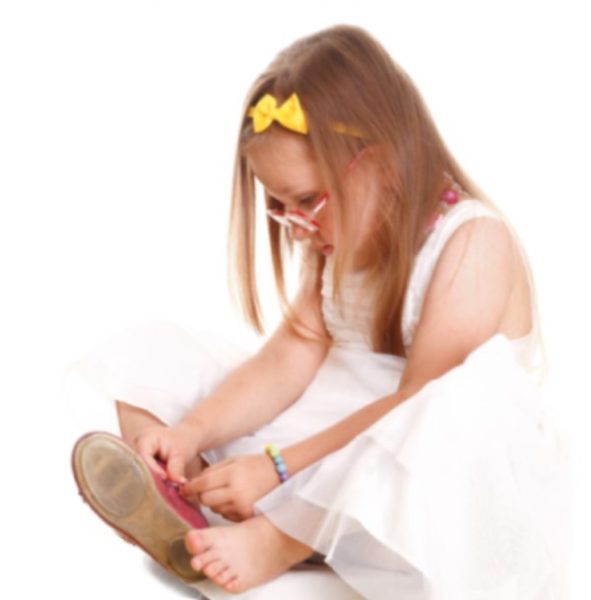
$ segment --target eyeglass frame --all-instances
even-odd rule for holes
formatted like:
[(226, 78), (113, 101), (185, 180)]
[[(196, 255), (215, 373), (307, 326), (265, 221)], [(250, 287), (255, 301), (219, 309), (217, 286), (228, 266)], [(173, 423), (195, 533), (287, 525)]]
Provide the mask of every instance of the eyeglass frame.
[[(320, 223), (314, 218), (325, 206), (330, 197), (329, 192), (323, 192), (312, 209), (308, 212), (297, 209), (288, 210), (275, 208), (270, 208), (266, 210), (266, 214), (271, 218), (288, 229), (293, 225), (301, 227), (305, 229), (310, 233), (314, 233), (320, 229)], [(366, 152), (368, 148), (362, 148), (351, 160), (346, 166), (344, 170), (346, 174), (352, 170)]]
[(276, 208), (270, 208), (266, 210), (266, 214), (275, 221), (287, 228), (290, 228), (294, 225), (302, 228), (311, 233), (314, 233), (320, 229), (320, 224), (315, 218), (318, 213), (325, 207), (330, 197), (328, 192), (324, 192), (318, 199), (313, 207), (308, 211), (304, 211), (300, 209), (296, 209), (288, 210)]

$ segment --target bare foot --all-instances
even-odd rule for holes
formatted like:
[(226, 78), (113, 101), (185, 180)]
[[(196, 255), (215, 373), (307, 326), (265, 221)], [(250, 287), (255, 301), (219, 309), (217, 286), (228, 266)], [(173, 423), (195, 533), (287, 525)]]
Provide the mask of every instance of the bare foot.
[(229, 592), (239, 593), (262, 584), (274, 578), (295, 564), (311, 556), (315, 552), (311, 548), (286, 535), (263, 516), (257, 516), (232, 526), (193, 530), (186, 535), (185, 541), (188, 551), (194, 555), (190, 565), (196, 570), (201, 571), (218, 585)]

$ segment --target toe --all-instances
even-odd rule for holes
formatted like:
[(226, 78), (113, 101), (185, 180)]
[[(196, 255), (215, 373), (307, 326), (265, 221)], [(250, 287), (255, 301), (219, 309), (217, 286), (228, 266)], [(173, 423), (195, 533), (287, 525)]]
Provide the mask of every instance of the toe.
[(210, 563), (203, 569), (203, 572), (208, 578), (213, 580), (218, 584), (218, 577), (229, 568), (222, 561), (218, 560)]
[(191, 565), (194, 570), (203, 572), (209, 576), (205, 571), (206, 567), (212, 563), (220, 560), (219, 554), (212, 550), (209, 550), (198, 554), (191, 559)]
[(228, 583), (236, 577), (234, 572), (230, 568), (226, 568), (216, 575), (214, 579), (215, 583), (220, 586), (225, 588)]
[(247, 590), (240, 585), (239, 579), (236, 575), (228, 580), (223, 586), (224, 589), (229, 592), (234, 594), (239, 593)]
[(208, 547), (207, 541), (204, 536), (200, 530), (190, 530), (185, 536), (185, 545), (189, 553), (194, 555), (199, 554), (207, 550), (209, 546)]

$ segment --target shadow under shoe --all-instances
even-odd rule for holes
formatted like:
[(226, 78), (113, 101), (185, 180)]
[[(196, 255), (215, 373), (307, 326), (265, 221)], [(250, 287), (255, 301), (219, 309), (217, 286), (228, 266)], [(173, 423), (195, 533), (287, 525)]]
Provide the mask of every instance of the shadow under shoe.
[(191, 556), (185, 547), (184, 538), (188, 530), (208, 527), (207, 521), (198, 509), (180, 496), (176, 485), (165, 481), (152, 472), (140, 456), (121, 439), (108, 433), (97, 432), (87, 434), (78, 440), (72, 452), (72, 467), (75, 479), (82, 497), (100, 517), (128, 541), (140, 547), (162, 566), (186, 582), (194, 582), (206, 578), (203, 574), (194, 570), (190, 565)]

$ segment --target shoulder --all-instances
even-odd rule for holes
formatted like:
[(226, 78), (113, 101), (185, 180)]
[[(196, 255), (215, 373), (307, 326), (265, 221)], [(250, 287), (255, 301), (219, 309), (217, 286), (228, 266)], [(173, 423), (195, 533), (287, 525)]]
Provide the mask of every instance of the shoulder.
[(428, 286), (400, 387), (406, 386), (414, 392), (431, 380), (462, 363), (468, 354), (498, 332), (515, 282), (515, 249), (512, 235), (507, 225), (500, 219), (484, 215), (472, 218), (458, 226), (446, 242), (437, 260)]
[(499, 218), (484, 214), (476, 216), (462, 223), (454, 230), (446, 241), (436, 263), (430, 287), (445, 282), (468, 283), (469, 280), (457, 278), (461, 275), (467, 277), (471, 275), (475, 278), (486, 276), (488, 280), (492, 274), (496, 273), (504, 278), (512, 275), (515, 256), (515, 247), (511, 232), (505, 222)]

